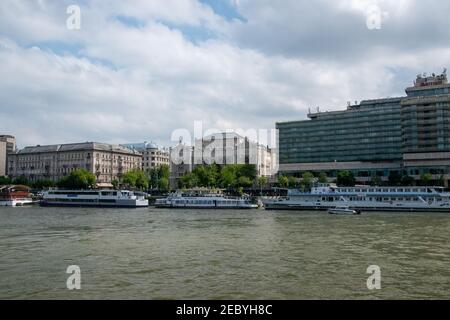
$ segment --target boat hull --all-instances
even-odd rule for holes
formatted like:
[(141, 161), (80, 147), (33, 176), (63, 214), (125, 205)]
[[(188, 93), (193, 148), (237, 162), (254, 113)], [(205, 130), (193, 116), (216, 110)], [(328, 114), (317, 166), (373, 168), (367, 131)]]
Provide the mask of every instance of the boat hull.
[(1, 200), (0, 203), (0, 207), (17, 207), (22, 206), (31, 205), (34, 203), (36, 203), (31, 199), (13, 199), (9, 200)]
[(174, 209), (215, 209), (220, 210), (225, 209), (257, 209), (258, 207), (257, 205), (243, 206), (186, 206), (178, 205), (180, 206), (172, 205), (163, 205), (159, 204), (154, 206), (157, 208), (164, 208), (169, 209), (167, 208)]
[[(446, 207), (441, 208), (431, 207), (416, 207), (418, 208), (410, 207), (375, 207), (359, 206), (351, 205), (356, 210), (364, 211), (381, 212), (431, 212), (450, 213), (450, 208)], [(333, 207), (317, 206), (300, 205), (272, 204), (267, 204), (267, 202), (264, 206), (266, 210), (271, 210), (294, 211), (327, 211)]]
[(149, 205), (147, 200), (138, 202), (131, 201), (131, 202), (126, 201), (118, 203), (92, 203), (70, 202), (59, 202), (47, 201), (43, 200), (40, 202), (40, 206), (45, 207), (79, 207), (77, 208), (83, 207), (106, 208), (141, 208), (148, 207)]

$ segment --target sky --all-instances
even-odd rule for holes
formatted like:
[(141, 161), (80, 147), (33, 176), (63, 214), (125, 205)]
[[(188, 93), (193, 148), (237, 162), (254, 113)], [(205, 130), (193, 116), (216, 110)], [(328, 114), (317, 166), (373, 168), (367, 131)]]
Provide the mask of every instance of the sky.
[[(228, 129), (273, 129), (276, 122), (307, 119), (308, 109), (325, 111), (342, 110), (351, 101), (404, 95), (404, 89), (412, 85), (417, 73), (441, 73), (445, 67), (450, 67), (450, 2), (439, 0), (420, 1), (412, 0), (188, 0), (69, 0), (1, 0), (0, 5), (0, 134), (15, 135), (19, 146), (90, 141), (113, 143), (128, 143), (151, 141), (167, 146), (176, 144), (171, 139), (173, 130), (184, 128), (193, 131), (194, 121), (203, 121), (203, 128)], [(79, 19), (66, 9), (75, 4), (80, 10)]]

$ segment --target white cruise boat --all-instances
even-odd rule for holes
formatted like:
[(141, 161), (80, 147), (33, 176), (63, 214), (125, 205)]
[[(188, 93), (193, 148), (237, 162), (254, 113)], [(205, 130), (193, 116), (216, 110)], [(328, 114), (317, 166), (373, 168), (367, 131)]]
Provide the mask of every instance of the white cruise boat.
[(176, 192), (163, 199), (156, 200), (155, 205), (158, 208), (173, 208), (206, 209), (254, 209), (258, 208), (258, 204), (253, 204), (249, 198), (243, 197), (227, 197), (222, 194), (215, 193), (191, 192)]
[(106, 190), (51, 190), (43, 192), (43, 198), (40, 202), (41, 206), (53, 206), (86, 207), (124, 207), (129, 208), (146, 207), (150, 206), (146, 198), (144, 193), (128, 191), (128, 190)]
[(395, 211), (450, 212), (450, 192), (442, 187), (371, 187), (367, 186), (345, 187), (340, 187), (330, 184), (319, 184), (312, 188), (311, 192), (305, 193), (298, 190), (289, 189), (286, 197), (268, 198), (263, 200), (265, 208), (271, 210), (326, 210), (338, 207), (346, 206), (358, 211)]

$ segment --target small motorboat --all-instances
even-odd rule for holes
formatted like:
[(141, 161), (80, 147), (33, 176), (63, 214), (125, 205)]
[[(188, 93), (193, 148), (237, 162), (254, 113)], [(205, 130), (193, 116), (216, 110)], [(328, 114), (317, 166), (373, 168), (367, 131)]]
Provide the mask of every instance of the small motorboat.
[(361, 213), (361, 211), (359, 210), (355, 210), (348, 207), (342, 206), (343, 207), (330, 208), (328, 211), (329, 214), (342, 215), (360, 215)]

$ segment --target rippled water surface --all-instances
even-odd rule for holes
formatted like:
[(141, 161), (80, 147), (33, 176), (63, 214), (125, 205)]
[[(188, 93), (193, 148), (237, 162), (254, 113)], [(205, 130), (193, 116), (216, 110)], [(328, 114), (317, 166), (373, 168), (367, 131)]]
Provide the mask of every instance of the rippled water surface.
[[(140, 209), (79, 209), (30, 207), (26, 208), (0, 208), (0, 299), (297, 299), (450, 299), (450, 214), (404, 213), (370, 213), (360, 216), (332, 216), (321, 212), (232, 211)], [(368, 265), (380, 265), (382, 276), (382, 290), (369, 291), (366, 285)], [(69, 291), (66, 287), (68, 265), (77, 265), (81, 268), (82, 290)]]

